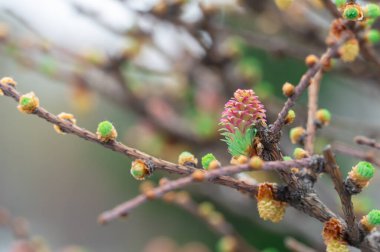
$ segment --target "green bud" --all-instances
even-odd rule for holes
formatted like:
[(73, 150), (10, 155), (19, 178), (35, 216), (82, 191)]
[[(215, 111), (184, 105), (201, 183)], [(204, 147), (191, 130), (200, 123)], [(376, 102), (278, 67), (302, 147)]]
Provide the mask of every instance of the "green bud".
[(216, 157), (211, 153), (210, 153), (206, 154), (206, 155), (202, 157), (202, 167), (207, 170), (208, 168), (209, 170), (209, 166), (212, 161), (216, 160)]
[(344, 11), (343, 13), (343, 17), (349, 20), (354, 20), (358, 18), (359, 14), (360, 14), (358, 9), (354, 7), (347, 7)]
[(373, 29), (368, 31), (366, 36), (369, 42), (373, 44), (377, 44), (376, 43), (380, 42), (380, 32), (377, 30)]
[(147, 176), (148, 176), (151, 174), (152, 170), (151, 170), (146, 162), (140, 159), (135, 159), (137, 160), (133, 161), (131, 167), (130, 172), (133, 177), (137, 180), (145, 180)]
[(32, 101), (33, 100), (29, 97), (21, 97), (20, 101), (20, 105), (22, 106), (26, 106), (30, 104)]
[(356, 165), (357, 169), (357, 173), (362, 177), (369, 180), (370, 179), (374, 176), (375, 169), (371, 163), (365, 161), (361, 161)]
[(346, 4), (346, 0), (335, 0), (335, 4), (338, 8), (342, 7)]
[(373, 210), (369, 212), (367, 216), (367, 219), (369, 223), (370, 224), (374, 226), (376, 225), (380, 225), (380, 210)]
[(366, 21), (367, 26), (371, 26), (375, 23), (376, 19), (374, 18), (368, 18)]
[(316, 113), (316, 119), (321, 123), (324, 125), (328, 125), (330, 123), (332, 115), (331, 117), (331, 115), (330, 111), (326, 109), (319, 109)]
[(28, 114), (32, 113), (36, 110), (39, 105), (39, 99), (35, 95), (33, 92), (31, 92), (20, 96), (19, 101), (18, 110), (21, 112), (27, 113)]
[(373, 18), (375, 19), (379, 17), (380, 15), (380, 9), (379, 5), (372, 3), (370, 4), (368, 4), (365, 9), (365, 16), (368, 18)]
[(108, 121), (104, 121), (98, 124), (97, 132), (97, 135), (98, 139), (104, 142), (108, 142), (108, 141), (116, 139), (117, 135), (117, 133), (112, 123)]

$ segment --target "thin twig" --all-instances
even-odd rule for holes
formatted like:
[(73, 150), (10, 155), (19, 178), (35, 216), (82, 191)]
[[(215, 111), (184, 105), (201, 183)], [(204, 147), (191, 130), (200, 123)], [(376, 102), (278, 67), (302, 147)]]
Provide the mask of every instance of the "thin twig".
[(314, 153), (314, 142), (316, 131), (315, 117), (318, 107), (318, 96), (321, 78), (322, 78), (322, 71), (319, 71), (311, 81), (311, 83), (308, 89), (308, 115), (306, 132), (307, 132), (306, 136), (305, 145), (305, 150), (312, 154)]
[(331, 146), (327, 146), (323, 151), (325, 159), (325, 168), (326, 172), (330, 175), (334, 184), (336, 190), (340, 198), (345, 219), (347, 226), (347, 230), (346, 230), (349, 235), (350, 239), (352, 239), (355, 243), (359, 242), (360, 236), (359, 231), (359, 227), (357, 223), (350, 194), (345, 190), (344, 185), (343, 179), (338, 165), (336, 162)]
[(380, 161), (376, 159), (374, 153), (372, 152), (367, 151), (367, 152), (355, 149), (349, 146), (339, 143), (334, 143), (333, 146), (334, 151), (335, 151), (344, 155), (350, 156), (362, 160), (372, 163), (375, 165), (379, 168), (380, 168)]
[(291, 237), (287, 237), (286, 239), (285, 237), (285, 246), (290, 250), (294, 252), (317, 252), (317, 251), (309, 247), (302, 243)]
[(361, 145), (365, 145), (376, 149), (380, 149), (380, 143), (377, 143), (375, 139), (371, 139), (367, 137), (363, 136), (358, 136), (354, 138), (354, 140), (357, 144)]

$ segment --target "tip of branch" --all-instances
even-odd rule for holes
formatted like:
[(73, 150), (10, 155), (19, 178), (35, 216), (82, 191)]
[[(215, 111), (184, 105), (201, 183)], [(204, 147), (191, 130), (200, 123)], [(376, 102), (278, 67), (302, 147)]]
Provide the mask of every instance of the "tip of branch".
[(354, 138), (354, 142), (358, 144), (362, 144), (365, 143), (365, 139), (368, 139), (365, 137), (361, 136), (357, 136)]
[(325, 153), (326, 152), (330, 152), (332, 149), (332, 147), (329, 143), (328, 145), (324, 147), (323, 152)]
[(106, 225), (108, 222), (104, 216), (103, 215), (103, 214), (99, 216), (97, 221), (98, 223), (98, 224), (102, 225)]

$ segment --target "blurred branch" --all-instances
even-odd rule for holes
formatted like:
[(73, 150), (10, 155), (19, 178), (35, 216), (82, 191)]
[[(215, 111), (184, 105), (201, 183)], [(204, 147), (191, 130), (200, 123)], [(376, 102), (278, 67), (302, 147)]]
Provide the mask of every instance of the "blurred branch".
[(285, 240), (285, 244), (287, 248), (294, 252), (317, 252), (317, 250), (315, 250), (309, 247), (302, 243), (291, 237), (287, 237)]
[(341, 143), (334, 143), (333, 146), (334, 151), (335, 151), (344, 155), (350, 156), (356, 158), (370, 162), (377, 166), (379, 169), (380, 167), (380, 161), (375, 158), (375, 153), (371, 152), (367, 152), (355, 149), (349, 146), (345, 145)]
[[(183, 191), (177, 192), (170, 192), (163, 196), (163, 200), (168, 203), (170, 203), (184, 210), (194, 216), (198, 218), (202, 221), (207, 224), (210, 229), (217, 234), (223, 236), (228, 236), (233, 237), (236, 242), (237, 242), (238, 252), (258, 252), (258, 250), (247, 243), (245, 239), (241, 237), (231, 224), (225, 220), (224, 216), (220, 213), (213, 209), (212, 203), (204, 202), (199, 204), (193, 200), (187, 192)], [(161, 181), (165, 180), (165, 184), (168, 180), (164, 178), (160, 180), (160, 185)], [(145, 190), (146, 193), (150, 188)]]
[(360, 145), (364, 145), (380, 150), (380, 143), (377, 143), (375, 139), (371, 139), (364, 136), (356, 136), (354, 139), (355, 142)]

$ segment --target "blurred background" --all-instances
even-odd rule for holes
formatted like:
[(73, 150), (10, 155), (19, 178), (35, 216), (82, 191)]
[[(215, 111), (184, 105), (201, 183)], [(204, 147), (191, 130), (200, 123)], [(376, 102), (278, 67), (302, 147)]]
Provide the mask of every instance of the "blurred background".
[[(237, 88), (253, 88), (267, 109), (269, 123), (274, 121), (285, 100), (280, 89), (286, 81), (296, 84), (307, 69), (303, 60), (310, 52), (319, 55), (325, 50), (325, 40), (332, 17), (324, 7), (322, 1), (314, 0), (295, 1), (285, 10), (276, 1), (242, 0), (187, 1), (127, 0), (0, 0), (0, 76), (12, 76), (18, 83), (17, 89), (23, 93), (34, 91), (40, 99), (41, 105), (53, 113), (67, 112), (75, 114), (78, 124), (94, 132), (99, 121), (110, 120), (118, 130), (120, 140), (127, 145), (173, 162), (183, 150), (191, 151), (199, 158), (211, 151), (226, 165), (231, 159), (218, 132), (218, 122), (223, 106)], [(177, 206), (158, 200), (139, 207), (124, 221), (117, 221), (104, 227), (97, 224), (97, 214), (139, 194), (139, 183), (129, 175), (130, 159), (70, 135), (64, 136), (56, 134), (51, 125), (35, 117), (22, 114), (17, 111), (14, 101), (0, 97), (0, 207), (6, 208), (13, 216), (26, 218), (32, 236), (44, 241), (54, 251), (201, 251), (215, 251), (220, 236), (195, 217)], [(318, 132), (316, 147), (317, 154), (327, 144), (340, 144), (367, 150), (354, 145), (352, 138), (358, 134), (378, 138), (380, 122), (379, 78), (374, 66), (365, 59), (360, 58), (351, 64), (334, 63), (332, 71), (323, 77), (319, 102), (320, 107), (329, 109), (333, 116), (331, 125)], [(270, 248), (285, 252), (284, 238), (290, 236), (318, 249), (322, 248), (321, 223), (289, 208), (282, 224), (265, 223), (258, 218), (255, 201), (231, 189), (205, 184), (186, 188), (196, 202), (211, 201), (247, 242), (261, 251)], [(380, 206), (376, 181), (354, 200), (359, 215)], [(320, 196), (332, 210), (339, 212), (340, 205), (330, 180), (323, 177), (318, 184)], [(302, 96), (295, 109), (297, 117), (294, 127), (306, 124), (306, 96)], [(9, 251), (12, 246), (12, 232), (0, 227), (0, 251)], [(288, 141), (289, 126), (284, 131), (281, 146), (285, 155), (290, 155), (295, 147)], [(346, 173), (358, 160), (337, 155), (342, 168)], [(275, 174), (254, 173), (257, 181), (277, 181)], [(166, 174), (156, 172), (150, 179), (155, 183)]]

